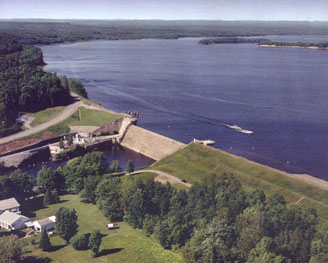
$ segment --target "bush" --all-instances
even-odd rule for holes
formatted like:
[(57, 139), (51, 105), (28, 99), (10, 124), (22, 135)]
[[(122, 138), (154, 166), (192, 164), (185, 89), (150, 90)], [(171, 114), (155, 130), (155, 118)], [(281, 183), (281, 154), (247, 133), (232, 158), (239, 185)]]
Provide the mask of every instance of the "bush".
[(88, 245), (89, 239), (87, 235), (85, 234), (81, 235), (77, 235), (72, 238), (71, 243), (72, 243), (72, 247), (76, 250), (86, 250), (88, 249)]

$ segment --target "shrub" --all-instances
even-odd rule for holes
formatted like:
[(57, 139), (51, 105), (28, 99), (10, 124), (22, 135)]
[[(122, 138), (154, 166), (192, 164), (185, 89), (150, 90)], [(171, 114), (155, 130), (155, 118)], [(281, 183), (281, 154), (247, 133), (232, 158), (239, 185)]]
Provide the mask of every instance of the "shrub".
[(77, 235), (73, 237), (71, 241), (72, 247), (76, 250), (84, 250), (88, 249), (88, 245), (89, 239), (87, 235), (85, 234), (81, 235)]

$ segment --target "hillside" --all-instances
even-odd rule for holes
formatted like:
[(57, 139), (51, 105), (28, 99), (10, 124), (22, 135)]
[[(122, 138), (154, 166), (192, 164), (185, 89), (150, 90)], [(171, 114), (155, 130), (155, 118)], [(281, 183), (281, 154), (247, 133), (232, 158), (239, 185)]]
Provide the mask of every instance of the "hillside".
[[(284, 172), (256, 163), (248, 160), (244, 158), (235, 156), (216, 149), (196, 144), (191, 144), (182, 150), (165, 158), (154, 165), (152, 169), (163, 171), (185, 180), (190, 183), (199, 182), (213, 173), (219, 174), (228, 173), (233, 173), (238, 179), (246, 190), (262, 189), (268, 196), (277, 193), (283, 195), (287, 202), (291, 203), (301, 201), (298, 203), (305, 207), (316, 209), (319, 216), (328, 221), (328, 189), (327, 182), (311, 177), (293, 176)], [(308, 178), (313, 179), (312, 182), (303, 180)]]

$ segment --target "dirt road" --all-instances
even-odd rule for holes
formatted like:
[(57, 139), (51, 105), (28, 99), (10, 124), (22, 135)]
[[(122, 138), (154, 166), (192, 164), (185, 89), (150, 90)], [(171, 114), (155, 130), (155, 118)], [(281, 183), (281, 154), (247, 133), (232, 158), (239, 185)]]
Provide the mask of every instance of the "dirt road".
[(6, 137), (0, 138), (0, 144), (8, 143), (8, 142), (22, 138), (39, 132), (63, 121), (72, 115), (79, 107), (84, 106), (83, 102), (82, 102), (77, 98), (75, 96), (75, 102), (66, 107), (66, 108), (55, 117), (52, 119), (44, 123), (27, 130), (11, 135)]
[(184, 185), (189, 188), (190, 186), (191, 188), (191, 184), (189, 183), (182, 182), (180, 179), (174, 176), (164, 172), (156, 170), (142, 170), (132, 173), (132, 175), (135, 174), (137, 174), (145, 172), (153, 173), (157, 174), (157, 177), (155, 177), (154, 181), (160, 182), (164, 184), (168, 182), (172, 185), (176, 184), (180, 184)]

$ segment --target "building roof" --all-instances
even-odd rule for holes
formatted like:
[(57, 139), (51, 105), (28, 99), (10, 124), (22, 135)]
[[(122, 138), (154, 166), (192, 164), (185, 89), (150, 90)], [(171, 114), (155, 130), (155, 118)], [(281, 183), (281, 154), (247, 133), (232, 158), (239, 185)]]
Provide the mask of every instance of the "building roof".
[(36, 222), (41, 226), (44, 226), (54, 223), (56, 218), (55, 216), (51, 216), (51, 217), (46, 218), (35, 221)]
[(12, 212), (6, 211), (0, 215), (0, 221), (4, 222), (10, 225), (14, 224), (17, 220), (24, 220), (29, 221), (29, 218), (26, 217), (19, 214), (14, 213)]
[(0, 210), (6, 210), (12, 208), (19, 207), (20, 205), (15, 198), (8, 198), (10, 199), (1, 200), (0, 203)]

